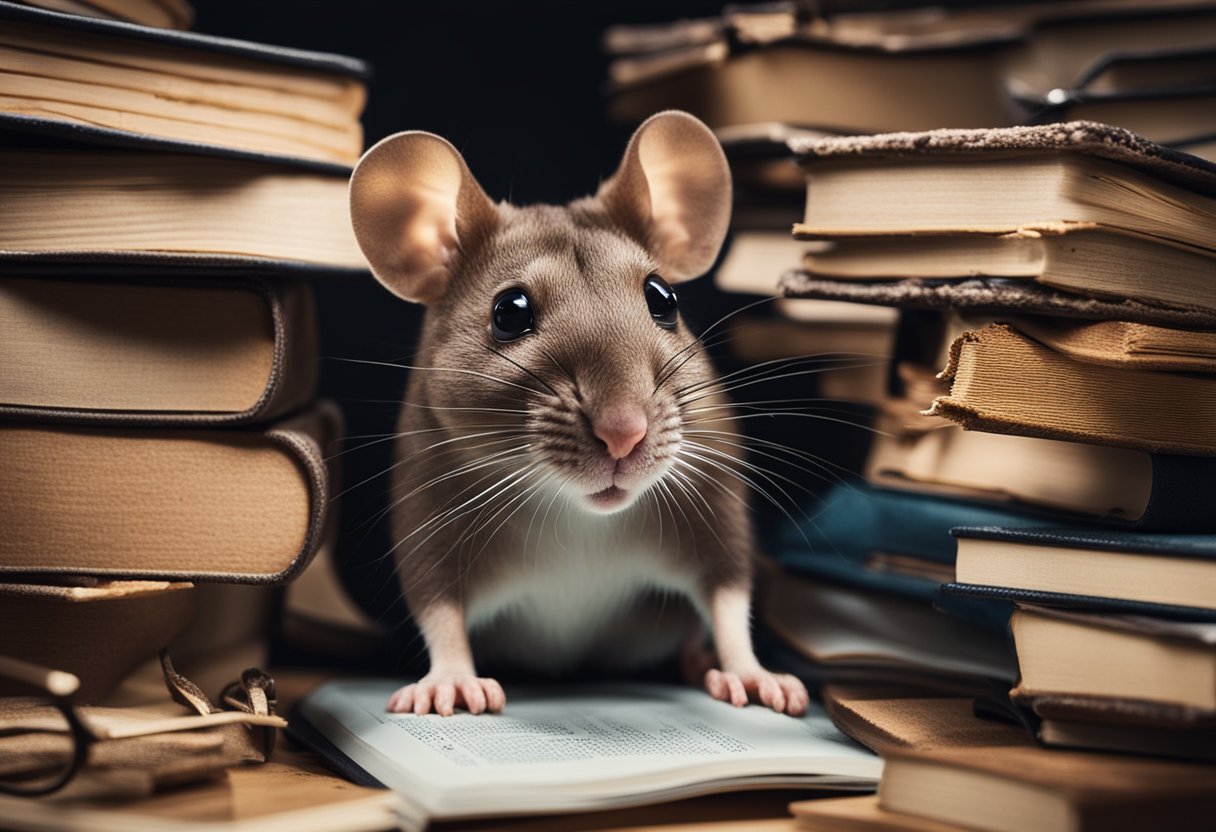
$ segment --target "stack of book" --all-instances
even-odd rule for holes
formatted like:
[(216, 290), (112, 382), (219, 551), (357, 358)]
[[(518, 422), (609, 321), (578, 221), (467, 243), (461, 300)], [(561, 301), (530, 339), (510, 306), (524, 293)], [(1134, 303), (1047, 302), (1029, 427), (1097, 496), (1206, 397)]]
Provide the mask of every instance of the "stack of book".
[[(264, 661), (273, 588), (296, 579), (327, 544), (335, 487), (328, 459), (342, 428), (337, 408), (317, 398), (318, 334), (311, 276), (364, 277), (366, 268), (350, 229), (345, 188), (360, 149), (365, 65), (348, 59), (0, 3), (0, 132), (0, 515), (5, 519), (0, 544), (0, 654), (75, 673), (83, 682), (79, 701), (101, 702), (132, 670), (172, 642), (181, 667), (216, 665), (217, 680)], [(99, 9), (176, 7), (176, 3), (96, 3)]]
[[(1216, 303), (1208, 284), (1216, 265), (1216, 165), (1107, 125), (1081, 123), (793, 141), (808, 175), (806, 213), (795, 234), (829, 245), (782, 281), (786, 294), (892, 305), (907, 308), (884, 416), (887, 435), (873, 445), (867, 470), (870, 518), (851, 510), (854, 522), (873, 522), (872, 569), (939, 577), (942, 600), (957, 597), (1007, 609), (1018, 674), (1004, 707), (1043, 745), (1110, 752), (1085, 756), (1041, 748), (1018, 736), (969, 736), (935, 745), (924, 737), (893, 753), (870, 821), (915, 829), (921, 818), (976, 828), (1103, 828), (1117, 813), (1125, 823), (1177, 829), (1210, 810), (1212, 768), (1194, 761), (1216, 759), (1216, 521), (1213, 484)], [(843, 555), (822, 551), (786, 558), (790, 566), (822, 571)], [(1001, 790), (1026, 804), (1015, 817), (985, 811), (984, 802)], [(889, 729), (896, 711), (930, 706), (889, 696), (891, 713), (868, 723)], [(857, 540), (825, 526), (831, 544)], [(969, 730), (996, 731), (968, 715)], [(884, 533), (904, 548), (891, 558)]]
[(778, 122), (847, 134), (957, 127), (1011, 126), (1033, 119), (1056, 121), (1086, 117), (1126, 125), (1158, 139), (1207, 148), (1214, 126), (1207, 114), (1213, 93), (1212, 33), (1216, 4), (1194, 0), (1074, 0), (1064, 3), (1025, 2), (887, 3), (832, 0), (810, 4), (787, 2), (728, 6), (720, 16), (661, 25), (613, 27), (605, 35), (613, 116), (625, 121), (639, 121), (653, 111), (674, 107), (689, 110), (714, 127)]
[(830, 691), (827, 704), (835, 720), (852, 736), (884, 756), (884, 773), (877, 795), (798, 802), (791, 806), (800, 828), (829, 832), (907, 830), (911, 832), (961, 832), (967, 830), (1070, 832), (1149, 829), (1188, 830), (1205, 828), (1216, 805), (1216, 794), (1210, 786), (1216, 777), (1216, 765), (1183, 761), (1075, 751), (1047, 751), (1037, 746), (1019, 726), (974, 717), (972, 701), (956, 697), (906, 697), (885, 690), (839, 688)]

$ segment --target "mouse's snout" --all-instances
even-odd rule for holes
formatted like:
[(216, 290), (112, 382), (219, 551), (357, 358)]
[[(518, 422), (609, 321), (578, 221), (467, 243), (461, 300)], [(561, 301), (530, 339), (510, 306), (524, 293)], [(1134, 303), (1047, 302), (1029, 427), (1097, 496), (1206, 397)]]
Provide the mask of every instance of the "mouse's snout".
[(635, 405), (612, 405), (591, 419), (594, 435), (604, 444), (610, 457), (615, 460), (622, 460), (629, 456), (645, 438), (648, 432), (649, 422), (646, 412), (640, 407)]

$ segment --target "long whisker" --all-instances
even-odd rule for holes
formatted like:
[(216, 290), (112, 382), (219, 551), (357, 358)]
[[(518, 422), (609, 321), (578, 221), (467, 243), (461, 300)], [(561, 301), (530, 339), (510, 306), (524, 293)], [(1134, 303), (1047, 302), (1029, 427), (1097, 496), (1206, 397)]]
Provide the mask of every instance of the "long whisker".
[(531, 394), (536, 394), (540, 391), (523, 385), (482, 372), (460, 368), (428, 367), (362, 359), (340, 358), (332, 358), (335, 360), (350, 363), (385, 367), (415, 371), (440, 372), (447, 372), (468, 375), (503, 384), (507, 386), (521, 390)]
[[(344, 455), (408, 436), (417, 436), (430, 433), (444, 433), (449, 432), (449, 428), (438, 427), (382, 434), (371, 434), (361, 437), (344, 437), (347, 439), (356, 438), (367, 438), (373, 440), (368, 442), (348, 448), (326, 457), (327, 462)], [(504, 431), (508, 429), (519, 430), (518, 426), (507, 423), (493, 423), (491, 424), (475, 424), (463, 426), (467, 429), (476, 429), (489, 428)]]
[[(873, 366), (886, 363), (887, 357), (865, 354), (841, 353), (839, 354), (823, 354), (770, 360), (742, 368), (715, 378), (694, 383), (675, 390), (675, 394), (680, 398), (707, 387), (716, 386), (729, 387), (732, 379), (739, 381), (754, 381), (763, 378), (780, 378), (785, 376), (773, 374), (807, 365), (816, 365), (818, 371), (835, 368), (844, 369)], [(821, 365), (832, 365), (827, 367)]]
[(563, 373), (568, 378), (571, 383), (575, 383), (576, 379), (573, 373), (545, 348), (539, 347), (539, 351)]
[(819, 374), (834, 369), (856, 369), (876, 364), (862, 364), (842, 368), (830, 367), (821, 367), (790, 372), (777, 375), (771, 375), (760, 378), (743, 380), (737, 379), (731, 384), (701, 392), (697, 395), (689, 398), (681, 398), (678, 403), (683, 406), (694, 403), (703, 399), (739, 390), (759, 384), (785, 379)]
[[(749, 447), (740, 442), (735, 442), (717, 437), (705, 437), (705, 441), (718, 443), (726, 446), (748, 451), (752, 455), (759, 456), (776, 461), (796, 469), (803, 473), (824, 481), (833, 483), (839, 481), (838, 477), (830, 476), (821, 470), (814, 470), (798, 464), (786, 458), (767, 450)], [(815, 493), (795, 481), (782, 477), (808, 493)], [(694, 447), (699, 447), (709, 450), (703, 443), (687, 440)], [(814, 459), (806, 455), (797, 455), (801, 457), (806, 457), (809, 462), (819, 468)], [(781, 476), (775, 472), (769, 472), (776, 476)], [(739, 460), (745, 464), (752, 464)]]
[[(757, 437), (747, 437), (746, 444), (742, 441), (731, 441), (745, 439), (741, 435), (733, 432), (704, 429), (689, 430), (687, 435), (702, 436), (708, 441), (715, 441), (734, 446), (746, 451), (756, 452), (752, 445), (756, 445), (785, 453), (803, 460), (824, 472), (822, 476), (826, 479), (830, 473), (832, 478), (828, 481), (847, 484), (846, 477), (855, 478), (858, 474), (846, 467), (788, 445)], [(792, 464), (785, 460), (780, 460), (788, 464)]]
[(684, 424), (688, 426), (706, 423), (718, 423), (728, 420), (739, 421), (758, 418), (769, 418), (773, 416), (784, 416), (809, 419), (839, 424), (866, 431), (875, 435), (890, 436), (887, 432), (872, 427), (847, 420), (814, 413), (787, 411), (777, 411), (770, 413), (755, 413), (743, 414), (730, 417), (719, 416), (715, 417), (707, 417), (688, 421)]
[(703, 345), (703, 339), (718, 326), (736, 315), (761, 305), (778, 299), (778, 295), (763, 298), (738, 308), (721, 317), (694, 337), (694, 339), (670, 357), (659, 369), (655, 374), (660, 378), (656, 381), (655, 393), (672, 373), (663, 373), (672, 362), (676, 360), (689, 349), (694, 349), (699, 345)]
[[(695, 449), (703, 454), (708, 454), (725, 465), (736, 465), (743, 470), (753, 472), (778, 490), (793, 506), (799, 506), (798, 502), (782, 487), (774, 480), (780, 480), (814, 497), (815, 492), (811, 489), (791, 478), (749, 461), (742, 460), (722, 450), (713, 448), (702, 443), (686, 441), (686, 445)], [(697, 456), (689, 452), (688, 455), (706, 461), (703, 456)]]
[[(374, 524), (408, 499), (445, 481), (467, 474), (471, 474), (488, 467), (499, 468), (503, 465), (527, 456), (527, 445), (521, 445), (473, 460), (439, 475), (390, 501), (387, 505), (357, 528)], [(494, 473), (492, 471), (490, 475), (484, 476), (455, 495), (457, 498)]]
[(527, 434), (516, 431), (493, 431), (489, 432), (457, 437), (435, 443), (396, 460), (388, 467), (348, 487), (334, 497), (336, 499), (365, 484), (379, 478), (392, 471), (421, 454), (431, 452), (440, 446), (460, 441), (501, 434), (507, 434), (498, 439), (491, 440), (468, 447), (460, 447), (450, 448), (435, 456), (467, 452), (511, 441), (515, 441)]
[(545, 387), (553, 396), (558, 396), (558, 392), (549, 384), (530, 370), (501, 351), (487, 345), (484, 347), (491, 353), (503, 359), (522, 371)]

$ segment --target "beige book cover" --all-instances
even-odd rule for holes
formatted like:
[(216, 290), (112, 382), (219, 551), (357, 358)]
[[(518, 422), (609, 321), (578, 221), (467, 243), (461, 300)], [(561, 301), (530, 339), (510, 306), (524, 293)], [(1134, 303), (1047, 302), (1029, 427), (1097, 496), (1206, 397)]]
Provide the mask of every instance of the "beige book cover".
[(60, 422), (159, 425), (230, 424), (271, 420), (305, 404), (316, 389), (318, 355), (314, 296), (309, 285), (283, 280), (272, 282), (242, 277), (169, 280), (0, 276), (0, 416), (31, 420), (47, 418)]
[(0, 516), (7, 518), (5, 534), (0, 537), (0, 572), (47, 576), (70, 574), (131, 578), (273, 583), (289, 581), (307, 565), (324, 537), (332, 493), (325, 463), (341, 425), (336, 407), (323, 402), (307, 412), (265, 428), (222, 431), (77, 427), (22, 423), (0, 424)]
[(1175, 374), (1115, 368), (1079, 362), (1039, 344), (1006, 325), (993, 325), (963, 335), (952, 344), (950, 361), (941, 376), (951, 382), (950, 394), (935, 399), (926, 413), (959, 423), (966, 429), (1114, 446), (1160, 453), (1205, 456), (1216, 456), (1216, 379)]
[(1010, 321), (1018, 330), (1059, 352), (1081, 361), (1113, 367), (1154, 371), (1184, 372), (1216, 375), (1216, 332), (1181, 329), (1121, 321), (1086, 321), (1037, 317), (1024, 317)]

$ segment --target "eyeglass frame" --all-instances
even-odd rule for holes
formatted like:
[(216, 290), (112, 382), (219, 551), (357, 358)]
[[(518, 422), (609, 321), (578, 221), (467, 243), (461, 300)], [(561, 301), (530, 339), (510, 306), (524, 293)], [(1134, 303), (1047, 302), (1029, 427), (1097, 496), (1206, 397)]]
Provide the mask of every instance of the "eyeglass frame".
[(25, 797), (35, 797), (48, 795), (60, 790), (70, 782), (84, 766), (88, 758), (90, 747), (99, 739), (84, 723), (75, 707), (75, 696), (81, 685), (79, 677), (65, 671), (54, 670), (15, 658), (0, 656), (0, 677), (5, 677), (28, 685), (44, 694), (63, 716), (69, 728), (73, 743), (72, 757), (61, 774), (51, 780), (26, 787), (15, 786), (0, 780), (0, 794)]

